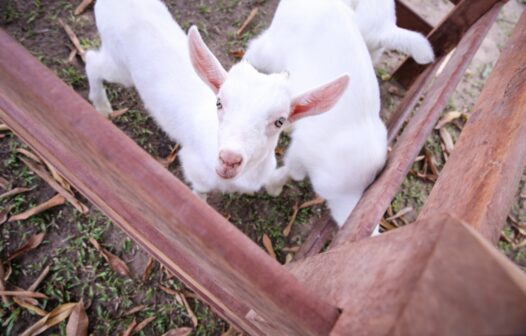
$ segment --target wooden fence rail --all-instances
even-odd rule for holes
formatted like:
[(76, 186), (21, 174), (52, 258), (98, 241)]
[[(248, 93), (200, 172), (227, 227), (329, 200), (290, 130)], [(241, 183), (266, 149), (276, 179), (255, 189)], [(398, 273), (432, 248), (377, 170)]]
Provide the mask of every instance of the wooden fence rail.
[(191, 192), (188, 188), (110, 122), (97, 113), (90, 105), (4, 32), (0, 31), (0, 116), (23, 141), (48, 161), (86, 197), (110, 217), (131, 237), (206, 299), (225, 318), (252, 335), (262, 333), (245, 319), (245, 304), (286, 335), (313, 335), (328, 334), (339, 315), (337, 308), (317, 297), (316, 292), (307, 288), (236, 228)]

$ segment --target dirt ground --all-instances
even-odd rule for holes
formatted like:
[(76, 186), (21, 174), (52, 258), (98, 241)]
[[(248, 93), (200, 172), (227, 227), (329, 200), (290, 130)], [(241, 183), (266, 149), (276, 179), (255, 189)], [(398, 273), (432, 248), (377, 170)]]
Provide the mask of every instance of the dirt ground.
[[(49, 274), (37, 289), (51, 298), (39, 301), (39, 308), (50, 311), (62, 303), (84, 301), (90, 321), (90, 333), (97, 335), (115, 335), (123, 332), (134, 320), (140, 322), (155, 317), (138, 335), (161, 335), (169, 330), (182, 327), (193, 328), (192, 335), (219, 335), (227, 331), (228, 325), (212, 313), (210, 309), (156, 263), (150, 275), (145, 273), (149, 257), (128, 238), (107, 218), (93, 206), (85, 216), (69, 205), (62, 205), (25, 220), (0, 224), (0, 258), (9, 274), (7, 288), (28, 288), (47, 265), (51, 267)], [(97, 47), (99, 42), (91, 6), (83, 15), (74, 16), (73, 11), (80, 0), (7, 0), (0, 3), (0, 27), (5, 29), (41, 61), (86, 99), (88, 88), (82, 62), (78, 57), (68, 61), (72, 46), (58, 22), (60, 18), (72, 26), (84, 49)], [(319, 205), (300, 210), (290, 235), (285, 238), (282, 232), (288, 222), (294, 205), (316, 198), (307, 181), (288, 185), (281, 197), (273, 198), (262, 192), (251, 196), (212, 194), (208, 202), (258, 244), (262, 245), (263, 235), (269, 236), (280, 263), (290, 259), (324, 208)], [(206, 41), (227, 68), (233, 64), (248, 40), (269, 24), (278, 0), (201, 0), (197, 1), (167, 0), (167, 4), (179, 24), (186, 30), (192, 24), (198, 25)], [(497, 23), (488, 36), (445, 111), (461, 111), (468, 115), (499, 54), (525, 6), (516, 0), (511, 0), (506, 5)], [(9, 132), (0, 132), (0, 176), (8, 181), (7, 190), (19, 187), (32, 188), (28, 192), (0, 200), (0, 213), (18, 214), (51, 198), (56, 193), (23, 163), (17, 150), (28, 148)], [(109, 84), (108, 94), (115, 110), (129, 108), (128, 112), (113, 122), (155, 158), (167, 157), (174, 145), (147, 115), (135, 91)], [(432, 187), (432, 183), (409, 174), (389, 213), (395, 213), (409, 208), (413, 209), (391, 224), (399, 226), (414, 220)], [(526, 200), (520, 196), (526, 175), (518, 189), (516, 202), (512, 208), (508, 225), (499, 244), (508, 257), (524, 269), (526, 265), (526, 248), (516, 248), (516, 243), (526, 238), (515, 228), (526, 223)], [(0, 304), (0, 329), (3, 335), (18, 335), (41, 318), (37, 315), (13, 303), (9, 304)], [(432, 24), (437, 24), (452, 6), (445, 0), (405, 0)], [(115, 273), (89, 242), (90, 237), (100, 242), (102, 246), (122, 259), (130, 268), (131, 277)], [(7, 263), (7, 258), (33, 235), (44, 232), (45, 238), (41, 245)], [(390, 83), (382, 82), (382, 97), (385, 115), (395, 107), (401, 97), (389, 93)], [(425, 146), (432, 151), (440, 169), (444, 163), (439, 134), (432, 134)], [(391, 51), (385, 55), (377, 70), (380, 76), (394, 67), (393, 59), (401, 58)], [(258, 14), (239, 39), (234, 34), (254, 7), (260, 8)], [(43, 335), (65, 335), (65, 322), (48, 331)], [(460, 121), (448, 127), (455, 141), (464, 123)], [(174, 290), (188, 299), (189, 308), (177, 301)], [(177, 160), (169, 168), (175, 175), (182, 177)], [(287, 139), (280, 141), (281, 150), (286, 146)], [(128, 314), (133, 307), (137, 312)], [(0, 195), (5, 191), (0, 185)]]

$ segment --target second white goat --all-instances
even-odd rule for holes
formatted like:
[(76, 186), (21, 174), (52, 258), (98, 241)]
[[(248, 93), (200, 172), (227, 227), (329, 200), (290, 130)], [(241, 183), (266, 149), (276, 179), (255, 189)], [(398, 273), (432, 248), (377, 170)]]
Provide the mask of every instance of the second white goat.
[(432, 47), (426, 37), (419, 33), (396, 26), (395, 0), (342, 0), (356, 12), (356, 21), (366, 42), (374, 62), (376, 64), (385, 49), (394, 49), (400, 51), (413, 57), (417, 63), (424, 64), (430, 63), (434, 61), (434, 52)]
[[(348, 88), (338, 103), (333, 106), (329, 112), (296, 121), (291, 135), (292, 140), (285, 157), (285, 164), (272, 175), (266, 187), (270, 194), (279, 194), (287, 179), (301, 180), (309, 176), (315, 191), (327, 201), (333, 217), (338, 225), (342, 226), (365, 190), (385, 163), (387, 150), (386, 129), (379, 116), (380, 108), (379, 87), (367, 48), (357, 24), (354, 12), (340, 0), (281, 0), (270, 27), (250, 44), (245, 57), (255, 68), (270, 72), (286, 71), (290, 73), (289, 83), (293, 92), (301, 91), (315, 83), (326, 80), (342, 73), (347, 73), (350, 77)], [(295, 122), (293, 114), (288, 120)], [(272, 108), (272, 100), (267, 103)]]

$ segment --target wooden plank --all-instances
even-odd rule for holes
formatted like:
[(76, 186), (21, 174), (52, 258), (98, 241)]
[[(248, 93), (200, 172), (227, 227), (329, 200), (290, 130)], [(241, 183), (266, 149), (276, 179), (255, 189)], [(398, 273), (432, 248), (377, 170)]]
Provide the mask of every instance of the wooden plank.
[[(433, 46), (436, 56), (440, 57), (445, 55), (455, 48), (461, 39), (472, 25), (497, 3), (500, 0), (462, 0), (441, 23), (429, 34), (428, 38)], [(394, 73), (393, 76), (403, 87), (409, 88), (416, 78), (418, 74), (422, 73), (428, 65), (419, 65), (411, 58), (407, 58)]]
[(434, 75), (441, 60), (440, 58), (436, 63), (431, 66), (426, 68), (422, 74), (420, 74), (415, 82), (406, 92), (402, 100), (397, 107), (394, 113), (390, 117), (386, 124), (388, 132), (388, 143), (390, 144), (394, 141), (403, 125), (415, 107), (419, 100), (426, 91), (430, 84), (435, 79)]
[(497, 4), (483, 19), (476, 23), (464, 38), (444, 69), (431, 86), (420, 107), (412, 118), (394, 146), (384, 170), (377, 180), (365, 193), (332, 243), (331, 247), (369, 237), (379, 222), (394, 197), (426, 140), (431, 133), (450, 96), (463, 76), (466, 69), (487, 33), (491, 25), (496, 19), (502, 4)]
[[(217, 299), (225, 293), (243, 307), (248, 306), (279, 329), (285, 335), (327, 335), (340, 313), (336, 308), (322, 300), (314, 290), (308, 289), (232, 225), (205, 203), (195, 197), (189, 189), (94, 109), (4, 32), (0, 31), (0, 116), (18, 136), (42, 157), (48, 161), (85, 196), (117, 223), (122, 229), (172, 271), (181, 276), (184, 282), (199, 290), (211, 303), (224, 308), (224, 317), (241, 325), (246, 319), (238, 314), (235, 307), (228, 307)], [(198, 281), (201, 276), (216, 284), (215, 289)], [(187, 268), (190, 263), (196, 267)], [(211, 293), (219, 288), (219, 293)], [(245, 331), (253, 332), (253, 328)]]
[(523, 14), (514, 32), (486, 84), (461, 135), (426, 204), (420, 215), (421, 218), (434, 216), (438, 212), (445, 210), (472, 225), (491, 241), (497, 242), (504, 224), (526, 164), (526, 43), (526, 14)]
[(318, 254), (321, 250), (332, 238), (334, 234), (338, 229), (337, 225), (331, 217), (329, 211), (324, 211), (321, 218), (317, 221), (298, 251), (294, 256), (294, 260), (299, 260), (311, 256)]
[(446, 215), (437, 215), (405, 227), (368, 239), (344, 246), (298, 262), (291, 263), (287, 266), (297, 277), (336, 302), (342, 309), (342, 314), (331, 334), (332, 336), (357, 335), (526, 335), (526, 275), (479, 234), (465, 223)]
[(400, 0), (396, 0), (395, 4), (396, 6), (397, 24), (399, 27), (419, 32), (427, 36), (430, 31), (431, 33), (433, 26), (426, 21)]

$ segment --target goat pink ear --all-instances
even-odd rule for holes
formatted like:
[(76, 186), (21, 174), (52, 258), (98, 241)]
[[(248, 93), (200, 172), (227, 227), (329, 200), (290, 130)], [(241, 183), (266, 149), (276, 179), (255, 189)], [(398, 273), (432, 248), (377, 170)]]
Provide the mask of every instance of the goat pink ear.
[(188, 38), (189, 50), (191, 61), (196, 72), (203, 81), (217, 94), (226, 77), (227, 73), (219, 61), (213, 54), (203, 41), (196, 26), (192, 26), (188, 33)]
[(334, 80), (319, 87), (311, 90), (293, 99), (291, 106), (291, 112), (289, 116), (289, 121), (293, 122), (304, 117), (320, 114), (329, 110), (339, 101), (348, 86), (349, 80), (349, 75), (344, 75)]

